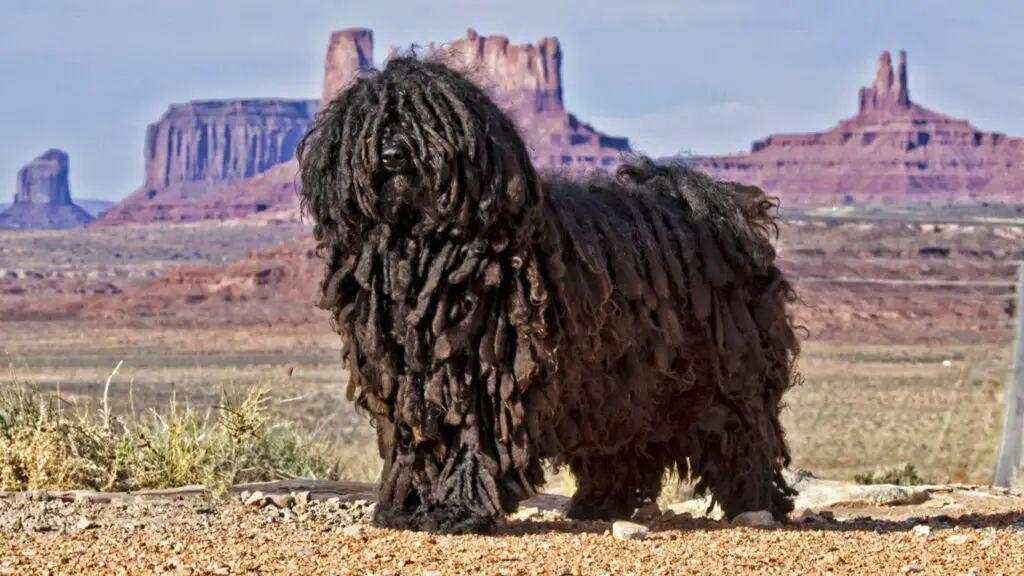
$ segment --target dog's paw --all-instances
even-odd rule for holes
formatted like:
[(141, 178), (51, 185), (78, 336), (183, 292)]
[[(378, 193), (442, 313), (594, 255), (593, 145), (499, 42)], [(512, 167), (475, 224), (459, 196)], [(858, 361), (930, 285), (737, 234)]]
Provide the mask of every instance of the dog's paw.
[(497, 518), (492, 515), (485, 514), (471, 506), (458, 502), (447, 501), (443, 502), (428, 502), (418, 507), (410, 517), (410, 522), (416, 529), (434, 533), (449, 534), (482, 534), (495, 532), (497, 525)]

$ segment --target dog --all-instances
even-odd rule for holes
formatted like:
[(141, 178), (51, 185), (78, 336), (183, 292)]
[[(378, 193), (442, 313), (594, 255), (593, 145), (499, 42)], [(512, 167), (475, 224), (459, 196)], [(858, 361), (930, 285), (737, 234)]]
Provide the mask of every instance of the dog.
[(545, 483), (544, 465), (570, 468), (578, 486), (566, 512), (568, 518), (604, 520), (627, 518), (641, 505), (657, 498), (668, 470), (697, 477), (696, 494), (710, 493), (729, 519), (745, 511), (767, 510), (782, 522), (792, 510), (794, 491), (781, 475), (791, 458), (779, 417), (784, 393), (800, 380), (794, 365), (800, 349), (788, 307), (797, 295), (778, 267), (772, 242), (778, 202), (756, 187), (716, 180), (681, 163), (658, 163), (643, 155), (625, 162), (614, 172), (573, 177), (538, 173), (515, 123), (469, 76), (439, 60), (401, 54), (353, 83), (324, 107), (298, 146), (302, 209), (312, 217), (317, 250), (325, 262), (316, 305), (329, 312), (349, 377), (347, 396), (373, 423), (383, 464), (375, 520), (377, 526), (447, 533), (487, 532)]

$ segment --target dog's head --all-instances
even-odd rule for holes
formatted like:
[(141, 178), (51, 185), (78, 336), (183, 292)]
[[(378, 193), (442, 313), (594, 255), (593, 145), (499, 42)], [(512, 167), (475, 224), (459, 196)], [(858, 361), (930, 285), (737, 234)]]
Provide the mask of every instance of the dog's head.
[(540, 203), (540, 185), (525, 144), (510, 118), (476, 85), (464, 75), (442, 63), (405, 55), (390, 59), (384, 68), (361, 77), (320, 111), (315, 122), (301, 142), (297, 154), (301, 172), (303, 208), (314, 217), (318, 235), (358, 233), (383, 221), (409, 232), (465, 237), (483, 232), (496, 225), (515, 225), (527, 209)]

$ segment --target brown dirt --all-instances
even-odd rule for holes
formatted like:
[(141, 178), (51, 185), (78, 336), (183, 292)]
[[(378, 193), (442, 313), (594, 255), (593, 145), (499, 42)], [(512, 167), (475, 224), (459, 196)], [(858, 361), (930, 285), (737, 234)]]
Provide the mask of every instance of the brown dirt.
[(558, 512), (565, 499), (547, 495), (526, 503), (537, 510), (508, 520), (493, 536), (440, 536), (370, 528), (372, 486), (346, 483), (309, 492), (269, 491), (298, 497), (298, 501), (273, 503), (245, 492), (240, 495), (265, 504), (243, 504), (240, 499), (214, 500), (201, 496), (116, 498), (109, 503), (94, 503), (67, 493), (43, 498), (31, 493), (0, 498), (0, 574), (503, 574), (819, 574), (1014, 574), (1024, 563), (1024, 499), (983, 489), (948, 490), (918, 505), (883, 508), (831, 509), (832, 517), (821, 511), (810, 521), (796, 520), (786, 527), (760, 528), (740, 527), (710, 518), (668, 513), (647, 523), (651, 531), (645, 540), (624, 541), (613, 538), (608, 522), (568, 522)]
[[(325, 323), (323, 315), (312, 306), (321, 262), (312, 256), (309, 228), (297, 223), (236, 223), (232, 225), (194, 224), (186, 228), (164, 226), (72, 231), (64, 234), (0, 235), (0, 319), (62, 319), (144, 327), (211, 327), (261, 325), (301, 327)], [(885, 221), (862, 222), (819, 219), (785, 221), (778, 244), (781, 264), (794, 281), (803, 300), (794, 310), (812, 340), (848, 343), (949, 345), (954, 344), (998, 344), (1010, 341), (1017, 263), (1024, 259), (1024, 220), (1014, 225), (940, 224)], [(922, 286), (921, 281), (948, 283)]]
[[(919, 507), (834, 512), (841, 521), (769, 530), (731, 527), (708, 519), (678, 518), (656, 525), (647, 541), (621, 542), (606, 534), (608, 524), (574, 524), (542, 515), (490, 537), (438, 537), (345, 527), (358, 520), (345, 509), (301, 518), (235, 504), (162, 501), (110, 505), (0, 498), (0, 574), (266, 573), (271, 574), (493, 574), (864, 573), (1007, 574), (1021, 573), (1024, 530), (1021, 501), (959, 493), (951, 502), (933, 500)], [(96, 399), (115, 362), (126, 361), (112, 391), (118, 413), (128, 409), (132, 398), (147, 410), (175, 391), (208, 402), (221, 382), (266, 383), (286, 397), (279, 408), (304, 424), (322, 424), (347, 440), (363, 439), (368, 428), (350, 415), (335, 340), (324, 318), (309, 306), (318, 276), (317, 263), (308, 257), (308, 232), (297, 226), (219, 227), (130, 229), (0, 236), (0, 311), (5, 339), (3, 351), (25, 377), (64, 394)], [(790, 395), (786, 426), (800, 464), (831, 478), (846, 478), (875, 466), (912, 460), (930, 480), (986, 482), (994, 456), (1010, 332), (1012, 288), (932, 288), (843, 283), (803, 283), (804, 306), (799, 312), (813, 335), (802, 362), (808, 381)], [(1013, 282), (1013, 264), (1023, 258), (1024, 227), (938, 227), (898, 223), (785, 225), (779, 254), (798, 281), (820, 277), (912, 278)], [(912, 531), (908, 517), (953, 516), (949, 529), (935, 524), (927, 537)], [(82, 515), (99, 526), (77, 530)], [(89, 294), (107, 282), (118, 289)], [(51, 530), (38, 532), (40, 517)]]

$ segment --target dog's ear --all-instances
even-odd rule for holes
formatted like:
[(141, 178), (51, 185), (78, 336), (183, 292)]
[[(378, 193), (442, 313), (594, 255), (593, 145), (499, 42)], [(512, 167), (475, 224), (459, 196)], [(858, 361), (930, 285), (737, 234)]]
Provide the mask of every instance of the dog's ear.
[(351, 168), (345, 160), (344, 145), (352, 142), (345, 142), (346, 112), (350, 104), (349, 92), (345, 92), (318, 112), (312, 125), (299, 142), (295, 156), (298, 163), (301, 185), (298, 190), (301, 212), (312, 217), (314, 224), (314, 233), (318, 238), (332, 230), (342, 235), (349, 229), (351, 215), (356, 213), (356, 206), (352, 191), (353, 179)]
[(509, 119), (503, 115), (498, 129), (490, 129), (486, 131), (486, 140), (487, 162), (491, 167), (493, 175), (490, 182), (482, 182), (483, 186), (479, 207), (481, 215), (486, 219), (511, 219), (517, 222), (533, 213), (542, 203), (542, 193), (539, 175), (535, 168), (525, 143)]

